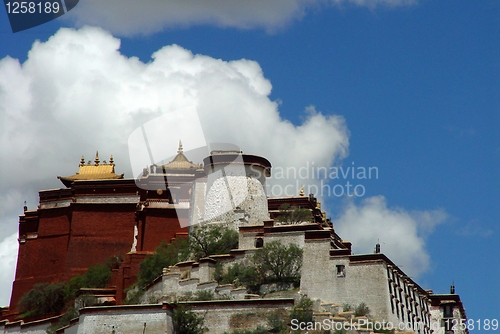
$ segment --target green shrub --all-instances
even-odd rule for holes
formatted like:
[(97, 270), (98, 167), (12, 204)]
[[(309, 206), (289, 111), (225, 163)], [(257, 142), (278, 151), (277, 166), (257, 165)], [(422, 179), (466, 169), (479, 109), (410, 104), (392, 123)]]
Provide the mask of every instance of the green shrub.
[(76, 294), (84, 285), (84, 280), (83, 276), (78, 275), (74, 277), (73, 277), (66, 286), (64, 291), (65, 297), (66, 300), (69, 301), (74, 299)]
[(206, 225), (196, 226), (191, 229), (189, 238), (190, 246), (194, 259), (198, 261), (200, 259), (211, 255), (226, 254), (230, 252), (230, 250), (238, 248), (238, 241), (239, 239), (238, 232), (223, 225), (216, 225), (204, 224)]
[(346, 303), (344, 304), (343, 305), (343, 312), (351, 311), (352, 309), (351, 305)]
[(296, 224), (304, 222), (311, 222), (313, 218), (312, 215), (311, 210), (303, 208), (290, 206), (290, 204), (286, 203), (279, 207), (280, 212), (275, 221), (281, 222), (285, 224)]
[(257, 250), (253, 257), (253, 262), (259, 275), (264, 282), (277, 282), (281, 283), (288, 282), (300, 283), (300, 271), (302, 264), (302, 258), (303, 250), (294, 244), (291, 244), (287, 246), (282, 245), (280, 241), (273, 241), (265, 245)]
[(133, 305), (140, 304), (141, 297), (144, 295), (144, 290), (140, 288), (138, 290), (134, 291), (129, 291), (126, 296), (122, 303), (125, 305)]
[(219, 284), (223, 284), (222, 282), (224, 278), (224, 273), (223, 266), (222, 262), (218, 261), (217, 260), (215, 267), (214, 274), (214, 278)]
[(115, 269), (119, 269), (124, 259), (124, 255), (114, 255), (105, 260), (106, 267), (107, 265), (111, 270)]
[(19, 303), (20, 312), (22, 317), (34, 316), (38, 315), (60, 313), (65, 305), (65, 296), (64, 292), (65, 288), (65, 283), (57, 283), (53, 284), (43, 283), (41, 284), (35, 284), (33, 289), (23, 295)]
[(89, 267), (83, 277), (83, 287), (88, 288), (105, 288), (108, 282), (112, 275), (111, 269), (105, 264), (97, 263), (99, 264)]
[(271, 333), (279, 333), (286, 330), (287, 326), (286, 327), (285, 317), (283, 313), (278, 311), (279, 312), (274, 312), (269, 315), (267, 319), (268, 332)]
[(242, 286), (246, 287), (248, 291), (254, 293), (258, 293), (260, 285), (262, 284), (262, 280), (259, 276), (255, 267), (253, 266), (245, 266), (237, 263), (229, 267), (226, 273), (222, 273), (222, 266), (218, 267), (216, 266), (214, 277), (219, 284), (232, 284), (237, 287)]
[(300, 271), (302, 263), (302, 255), (303, 251), (293, 243), (287, 246), (283, 245), (278, 240), (267, 244), (262, 248), (258, 249), (252, 258), (251, 265), (235, 264), (228, 267), (227, 272), (224, 273), (221, 262), (216, 264), (216, 268), (214, 273), (214, 277), (219, 284), (232, 284), (236, 286), (245, 286), (250, 293), (259, 293), (260, 286), (265, 283), (294, 283), (294, 285), (298, 285), (300, 281)]
[(159, 276), (161, 275), (164, 268), (174, 265), (179, 262), (187, 260), (189, 257), (189, 244), (187, 240), (183, 239), (178, 239), (167, 245), (165, 241), (157, 248), (154, 254), (149, 256), (140, 263), (140, 270), (137, 276), (139, 287), (144, 287), (155, 280)]
[(200, 290), (195, 293), (195, 295), (194, 300), (201, 301), (205, 301), (217, 299), (215, 297), (215, 295), (212, 291), (208, 290)]
[(299, 323), (301, 322), (305, 322), (305, 323), (314, 321), (313, 320), (313, 302), (312, 300), (308, 298), (302, 297), (298, 303), (292, 309), (290, 313), (290, 319), (297, 319)]
[(69, 325), (71, 320), (78, 317), (79, 316), (78, 312), (74, 307), (70, 307), (62, 316), (57, 324), (53, 324), (47, 328), (47, 334), (55, 334), (57, 330), (66, 326)]
[(99, 264), (89, 267), (83, 276), (78, 275), (72, 278), (66, 286), (64, 292), (65, 298), (68, 302), (74, 299), (77, 292), (82, 288), (104, 288), (107, 286), (108, 282), (112, 275), (111, 269), (105, 264), (98, 263)]
[(204, 317), (200, 316), (194, 312), (190, 309), (186, 307), (176, 304), (172, 317), (173, 325), (174, 329), (174, 333), (179, 334), (201, 334), (209, 330), (203, 326), (204, 322)]
[(356, 308), (354, 312), (355, 312), (354, 315), (357, 316), (365, 316), (369, 314), (370, 312), (370, 311), (367, 305), (363, 302), (361, 302)]

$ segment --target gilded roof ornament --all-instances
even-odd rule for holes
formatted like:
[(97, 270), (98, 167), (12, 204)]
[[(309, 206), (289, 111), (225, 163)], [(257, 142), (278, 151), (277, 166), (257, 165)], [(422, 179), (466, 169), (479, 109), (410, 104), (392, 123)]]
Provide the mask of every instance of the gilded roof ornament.
[(161, 166), (161, 167), (164, 171), (171, 170), (195, 170), (200, 169), (203, 167), (201, 165), (197, 165), (188, 160), (188, 158), (184, 155), (183, 150), (183, 146), (181, 140), (179, 140), (179, 146), (177, 151), (177, 155), (175, 156), (173, 160), (168, 163)]
[(177, 151), (177, 155), (178, 154), (183, 152), (183, 146), (181, 140), (179, 140), (179, 146)]
[(110, 156), (109, 164), (114, 165), (113, 155)]
[(70, 187), (72, 182), (76, 180), (100, 180), (119, 179), (123, 178), (124, 174), (119, 175), (115, 173), (114, 168), (114, 163), (112, 155), (108, 164), (105, 160), (103, 164), (100, 164), (100, 160), (98, 155), (98, 151), (96, 151), (96, 156), (93, 165), (90, 159), (86, 165), (83, 155), (80, 164), (78, 173), (71, 176), (65, 177), (57, 176), (66, 187)]
[(300, 191), (299, 196), (305, 196), (304, 189), (303, 185), (301, 185), (301, 187)]
[(98, 154), (98, 151), (96, 151), (96, 157), (94, 161), (95, 162), (95, 166), (98, 166), (100, 161)]

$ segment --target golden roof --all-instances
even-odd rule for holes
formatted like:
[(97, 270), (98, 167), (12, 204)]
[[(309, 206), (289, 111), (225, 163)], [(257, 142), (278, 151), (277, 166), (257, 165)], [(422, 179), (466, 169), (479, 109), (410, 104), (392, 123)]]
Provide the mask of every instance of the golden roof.
[(195, 164), (188, 160), (186, 156), (184, 155), (183, 150), (182, 142), (180, 140), (179, 143), (179, 147), (177, 151), (177, 155), (175, 157), (172, 161), (160, 167), (164, 170), (195, 170), (204, 168), (200, 165)]
[(109, 163), (105, 161), (101, 164), (99, 159), (98, 152), (96, 152), (96, 157), (93, 165), (89, 159), (86, 165), (83, 155), (79, 167), (79, 172), (71, 176), (65, 177), (57, 176), (66, 187), (70, 187), (72, 182), (78, 180), (93, 180), (116, 179), (122, 179), (125, 174), (118, 175), (115, 173), (114, 168), (115, 165), (113, 160), (113, 156), (111, 155)]

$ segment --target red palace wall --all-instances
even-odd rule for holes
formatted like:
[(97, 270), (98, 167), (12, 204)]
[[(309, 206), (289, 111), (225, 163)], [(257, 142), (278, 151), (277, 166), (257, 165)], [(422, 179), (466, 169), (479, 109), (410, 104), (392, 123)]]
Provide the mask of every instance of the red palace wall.
[[(147, 201), (148, 195), (154, 196), (158, 193), (140, 190), (133, 179), (120, 179), (118, 180), (98, 180), (76, 181), (68, 188), (40, 191), (40, 205), (38, 210), (26, 211), (19, 221), (19, 247), (16, 274), (9, 309), (6, 317), (13, 320), (16, 315), (17, 305), (22, 296), (38, 283), (55, 283), (69, 280), (76, 275), (82, 275), (89, 267), (105, 260), (113, 255), (126, 256), (121, 269), (113, 270), (114, 276), (108, 284), (117, 286), (117, 302), (121, 303), (124, 289), (135, 282), (140, 262), (160, 245), (163, 240), (170, 242), (177, 234), (186, 236), (188, 229), (180, 227), (179, 220), (188, 225), (189, 209), (163, 208), (159, 209), (145, 208), (136, 202), (127, 203), (141, 192)], [(136, 252), (130, 253), (134, 240), (134, 226), (138, 226), (138, 231)], [(185, 179), (185, 196), (189, 196), (189, 190), (192, 179)], [(177, 217), (177, 211), (181, 212), (181, 217)], [(99, 202), (90, 204), (88, 200)], [(124, 202), (116, 203), (122, 198)]]
[[(21, 216), (19, 228), (20, 239), (26, 240), (20, 243), (16, 273), (9, 310), (10, 315), (14, 312), (21, 297), (38, 283), (53, 283), (70, 280), (74, 276), (84, 274), (89, 267), (105, 260), (114, 255), (127, 255), (122, 267), (118, 270), (113, 271), (116, 276), (109, 283), (118, 286), (117, 302), (121, 303), (124, 289), (134, 282), (141, 261), (166, 239), (169, 243), (178, 234), (186, 234), (188, 228), (181, 228), (175, 209), (166, 209), (149, 210), (144, 220), (140, 222), (144, 252), (139, 246), (136, 253), (129, 253), (134, 240), (134, 227), (136, 223), (136, 204), (81, 204), (73, 203), (68, 207), (42, 209), (26, 212), (26, 216)], [(181, 219), (188, 221), (188, 209), (185, 213)]]
[(144, 213), (144, 223), (140, 224), (141, 232), (142, 232), (140, 236), (141, 243), (138, 250), (153, 252), (165, 239), (168, 243), (180, 232), (188, 232), (188, 227), (181, 228), (179, 221), (180, 219), (187, 227), (188, 214), (188, 210), (178, 210), (182, 216), (178, 218), (176, 209), (165, 210), (163, 209), (147, 209)]
[(83, 274), (87, 268), (99, 262), (103, 262), (112, 255), (124, 255), (131, 250), (134, 237), (135, 215), (135, 204), (74, 204), (73, 209), (71, 227), (67, 255), (64, 267), (65, 273), (72, 277), (78, 274)]
[(27, 213), (25, 220), (20, 222), (20, 237), (26, 237), (25, 241), (20, 243), (19, 247), (17, 267), (13, 291), (11, 296), (10, 309), (15, 309), (17, 303), (24, 293), (28, 291), (37, 283), (51, 283), (61, 281), (66, 258), (66, 252), (68, 243), (69, 229), (70, 224), (69, 221), (70, 212), (69, 208), (58, 208), (56, 209), (41, 210)]

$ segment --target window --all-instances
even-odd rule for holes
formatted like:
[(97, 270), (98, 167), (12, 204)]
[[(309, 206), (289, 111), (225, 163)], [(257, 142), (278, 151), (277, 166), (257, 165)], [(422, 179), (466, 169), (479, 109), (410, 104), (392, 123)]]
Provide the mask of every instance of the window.
[(345, 277), (345, 265), (336, 265), (337, 273), (337, 277)]
[(264, 243), (263, 238), (257, 238), (255, 241), (255, 248), (262, 248)]
[(448, 304), (444, 306), (443, 313), (444, 313), (443, 317), (446, 318), (453, 318), (453, 306)]

